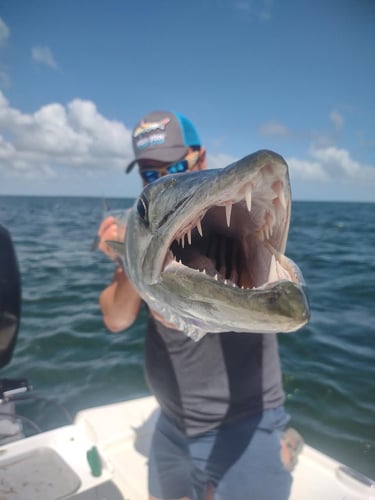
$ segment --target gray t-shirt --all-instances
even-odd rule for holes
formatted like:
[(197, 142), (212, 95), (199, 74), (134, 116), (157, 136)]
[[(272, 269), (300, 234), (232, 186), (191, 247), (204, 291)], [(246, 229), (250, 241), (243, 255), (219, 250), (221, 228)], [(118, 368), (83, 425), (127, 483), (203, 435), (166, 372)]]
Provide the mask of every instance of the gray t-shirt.
[(209, 333), (198, 342), (193, 341), (181, 332), (165, 327), (150, 316), (145, 345), (145, 370), (148, 384), (166, 415), (172, 420), (179, 429), (192, 436), (208, 431), (222, 424), (260, 413), (265, 409), (278, 407), (284, 402), (278, 346), (276, 335), (272, 334), (240, 333), (229, 332), (221, 333)]

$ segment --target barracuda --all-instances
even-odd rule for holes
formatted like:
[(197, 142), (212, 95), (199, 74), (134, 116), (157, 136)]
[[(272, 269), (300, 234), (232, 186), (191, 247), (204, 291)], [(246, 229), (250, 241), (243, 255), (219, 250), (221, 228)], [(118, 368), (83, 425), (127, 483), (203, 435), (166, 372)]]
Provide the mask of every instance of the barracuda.
[(296, 331), (308, 322), (310, 314), (304, 279), (298, 266), (284, 255), (290, 223), (291, 199), (288, 166), (282, 157), (270, 151), (263, 150), (250, 155), (222, 169), (208, 170), (184, 174), (168, 175), (145, 187), (132, 209), (128, 218), (125, 245), (110, 243), (118, 252), (128, 276), (145, 302), (166, 320), (195, 340), (199, 340), (208, 332), (219, 333), (224, 331), (270, 333)]

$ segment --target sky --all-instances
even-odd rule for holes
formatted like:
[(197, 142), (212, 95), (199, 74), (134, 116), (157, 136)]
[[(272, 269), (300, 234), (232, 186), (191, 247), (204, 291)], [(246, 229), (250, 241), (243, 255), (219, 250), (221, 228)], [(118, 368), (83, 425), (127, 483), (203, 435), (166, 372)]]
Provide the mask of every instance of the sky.
[(196, 126), (207, 155), (209, 168), (221, 168), (257, 150), (266, 148), (282, 154), (289, 166), (293, 200), (375, 201), (375, 0), (136, 0), (0, 0), (0, 195), (19, 195), (137, 197), (142, 187), (136, 168), (128, 175), (123, 171), (132, 157), (131, 130), (143, 116), (153, 110), (172, 110), (187, 115)]

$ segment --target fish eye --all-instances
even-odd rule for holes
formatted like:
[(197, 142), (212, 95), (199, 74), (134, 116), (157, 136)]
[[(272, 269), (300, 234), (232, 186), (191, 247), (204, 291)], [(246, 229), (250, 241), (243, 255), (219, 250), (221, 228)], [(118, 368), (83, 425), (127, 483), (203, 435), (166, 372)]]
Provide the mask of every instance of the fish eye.
[(148, 224), (148, 204), (147, 199), (142, 196), (140, 196), (137, 203), (137, 211), (141, 219), (147, 224)]

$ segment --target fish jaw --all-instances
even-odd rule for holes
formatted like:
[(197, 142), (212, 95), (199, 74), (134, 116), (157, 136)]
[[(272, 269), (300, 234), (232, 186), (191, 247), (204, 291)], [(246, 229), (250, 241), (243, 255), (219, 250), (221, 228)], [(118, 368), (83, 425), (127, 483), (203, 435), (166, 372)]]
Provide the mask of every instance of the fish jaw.
[(188, 335), (195, 333), (200, 329), (204, 332), (221, 332), (226, 331), (266, 333), (287, 333), (296, 331), (308, 322), (310, 315), (309, 305), (304, 285), (285, 280), (269, 283), (261, 287), (250, 289), (241, 289), (228, 282), (224, 283), (211, 277), (204, 273), (189, 268), (184, 270), (182, 265), (178, 263), (173, 263), (163, 272), (162, 281), (162, 287), (171, 292), (169, 302), (175, 314), (183, 318), (184, 330)]
[(261, 333), (274, 333), (282, 331), (295, 331), (308, 321), (309, 311), (302, 275), (295, 264), (284, 256), (290, 221), (291, 198), (287, 163), (278, 155), (269, 151), (259, 151), (225, 168), (165, 177), (145, 188), (141, 196), (136, 202), (129, 223), (131, 239), (127, 237), (127, 272), (144, 300), (168, 321), (172, 321), (189, 335), (198, 336), (207, 331), (253, 331)]

